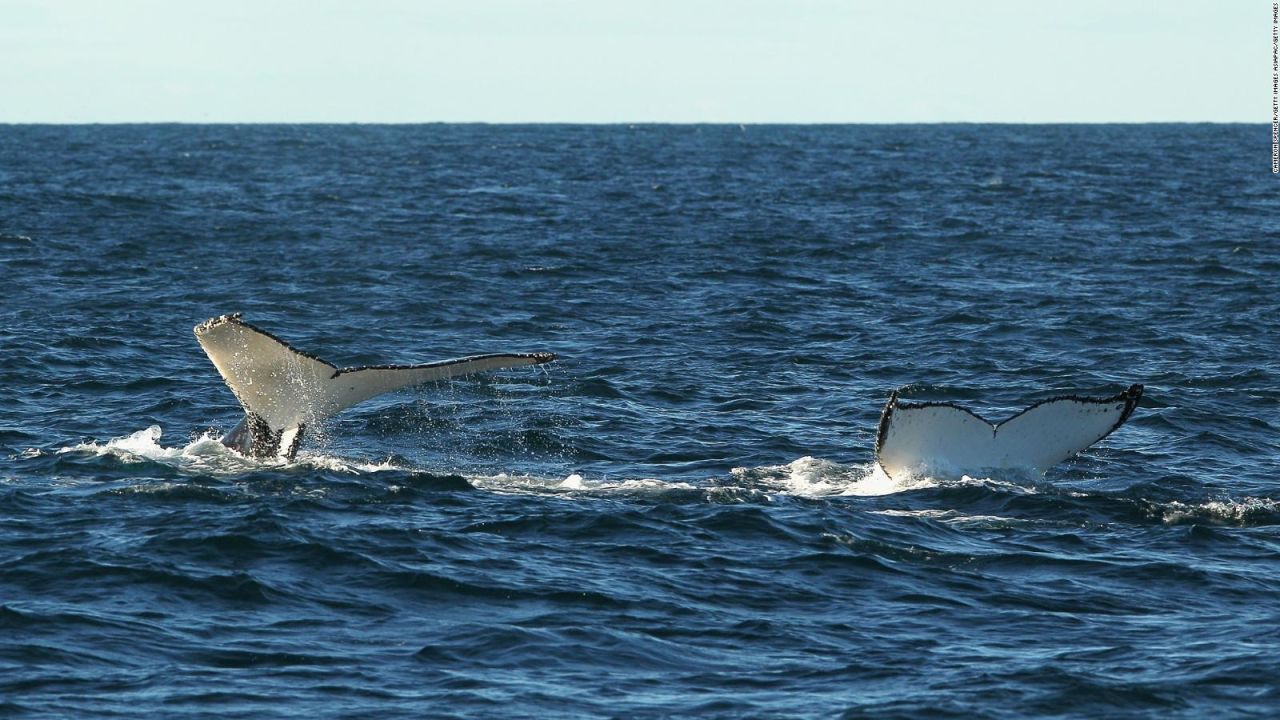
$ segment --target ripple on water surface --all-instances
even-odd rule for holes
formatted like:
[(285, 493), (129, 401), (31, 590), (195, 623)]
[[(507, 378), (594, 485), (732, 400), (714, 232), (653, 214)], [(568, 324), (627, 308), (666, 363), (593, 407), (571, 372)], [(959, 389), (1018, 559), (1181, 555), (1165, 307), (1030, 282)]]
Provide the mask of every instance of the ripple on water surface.
[[(0, 713), (21, 716), (615, 716), (1128, 717), (1271, 716), (1276, 700), (1277, 454), (1277, 295), (1268, 281), (1280, 267), (1277, 196), (1255, 164), (1266, 126), (171, 126), (10, 127), (0, 137), (0, 278), (6, 279), (0, 330)], [(235, 311), (340, 365), (420, 362), (484, 352), (553, 351), (562, 359), (550, 366), (461, 379), (374, 401), (310, 430), (296, 462), (242, 458), (216, 440), (242, 413), (190, 333), (196, 322)], [(1061, 393), (1112, 394), (1138, 381), (1147, 391), (1132, 419), (1100, 444), (1040, 477), (888, 478), (873, 461), (878, 416), (891, 390), (964, 404), (995, 418)]]

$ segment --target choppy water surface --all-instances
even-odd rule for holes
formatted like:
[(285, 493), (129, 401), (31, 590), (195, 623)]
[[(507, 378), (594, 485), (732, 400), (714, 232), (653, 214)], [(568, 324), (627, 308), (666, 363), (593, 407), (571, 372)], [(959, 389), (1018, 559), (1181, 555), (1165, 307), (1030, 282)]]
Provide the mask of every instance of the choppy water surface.
[[(23, 717), (606, 716), (1137, 717), (1274, 716), (1280, 705), (1280, 490), (1276, 490), (1280, 420), (1280, 210), (1262, 126), (441, 127), (251, 126), (1, 127), (0, 138), (0, 714)], [(554, 350), (563, 360), (383, 397), (346, 413), (308, 437), (296, 464), (245, 460), (213, 441), (241, 412), (190, 333), (194, 323), (231, 311), (339, 365), (424, 361), (480, 352)], [(1132, 420), (1098, 446), (1040, 478), (888, 479), (873, 464), (874, 427), (887, 393), (962, 402), (993, 418), (1059, 393), (1112, 394), (1135, 381), (1148, 389)]]

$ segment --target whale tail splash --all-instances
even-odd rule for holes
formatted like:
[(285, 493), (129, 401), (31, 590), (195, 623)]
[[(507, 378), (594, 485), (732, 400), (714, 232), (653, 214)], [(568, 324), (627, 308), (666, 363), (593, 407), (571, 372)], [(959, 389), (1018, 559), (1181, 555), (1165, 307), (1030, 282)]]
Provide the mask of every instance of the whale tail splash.
[(224, 437), (221, 442), (249, 456), (294, 459), (306, 428), (364, 400), (395, 390), (455, 376), (496, 369), (545, 363), (556, 359), (553, 353), (487, 354), (416, 365), (392, 365), (340, 368), (304, 352), (240, 319), (239, 313), (211, 319), (193, 328), (198, 341), (246, 412), (244, 420)]
[(1122, 393), (1106, 398), (1071, 396), (1056, 397), (1036, 403), (1003, 422), (993, 424), (967, 408), (947, 402), (908, 402), (900, 400), (896, 391), (890, 397), (882, 413), (876, 442), (876, 459), (887, 475), (896, 479), (922, 474), (961, 474), (996, 469), (1012, 469), (1039, 474), (1104, 438), (1127, 420), (1142, 397), (1143, 386), (1135, 383)]

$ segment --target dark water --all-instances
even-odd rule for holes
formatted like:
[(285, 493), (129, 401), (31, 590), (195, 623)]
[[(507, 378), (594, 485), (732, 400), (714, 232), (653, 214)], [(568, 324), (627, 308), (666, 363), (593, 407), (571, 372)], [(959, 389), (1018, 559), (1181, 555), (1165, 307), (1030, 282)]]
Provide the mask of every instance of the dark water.
[[(763, 717), (1274, 717), (1280, 709), (1280, 338), (1280, 210), (1264, 126), (975, 126), (806, 127), (162, 126), (157, 127), (0, 127), (0, 715), (23, 717)], [(549, 369), (516, 369), (380, 398), (330, 421), (291, 465), (242, 460), (207, 437), (238, 422), (240, 410), (193, 338), (193, 324), (230, 311), (340, 365), (423, 361), (479, 352), (553, 350), (563, 358)], [(1105, 442), (1038, 478), (891, 481), (873, 468), (874, 425), (888, 392), (963, 402), (993, 417), (1059, 393), (1112, 394), (1134, 381), (1148, 388), (1135, 417)]]

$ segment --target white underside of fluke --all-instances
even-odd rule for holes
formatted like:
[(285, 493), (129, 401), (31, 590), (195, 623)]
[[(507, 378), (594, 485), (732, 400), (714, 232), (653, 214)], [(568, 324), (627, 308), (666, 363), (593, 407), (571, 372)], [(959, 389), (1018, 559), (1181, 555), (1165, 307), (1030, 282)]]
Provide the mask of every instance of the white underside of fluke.
[(1060, 397), (1038, 403), (999, 424), (991, 423), (969, 410), (951, 403), (914, 403), (899, 401), (895, 391), (882, 413), (876, 450), (877, 461), (890, 477), (898, 479), (914, 476), (956, 476), (994, 470), (1011, 470), (1040, 474), (1102, 439), (1122, 424), (1132, 412), (1142, 394), (1142, 385), (1133, 385), (1126, 391), (1110, 398)]
[(256, 456), (293, 457), (305, 428), (363, 401), (394, 390), (466, 374), (495, 369), (543, 363), (556, 359), (551, 353), (481, 355), (420, 365), (359, 367), (342, 369), (295, 349), (275, 337), (243, 321), (238, 314), (216, 317), (194, 328), (197, 339), (246, 412), (246, 422), (226, 436), (224, 442)]

